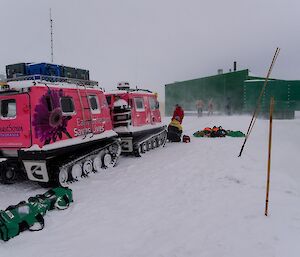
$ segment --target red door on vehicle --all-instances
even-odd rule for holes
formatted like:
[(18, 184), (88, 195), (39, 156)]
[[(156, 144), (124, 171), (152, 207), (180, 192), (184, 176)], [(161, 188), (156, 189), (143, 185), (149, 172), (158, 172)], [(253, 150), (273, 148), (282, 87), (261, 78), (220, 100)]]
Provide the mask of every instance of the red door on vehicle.
[(156, 98), (155, 96), (151, 96), (149, 97), (149, 101), (151, 116), (151, 124), (154, 124), (158, 122), (161, 122), (161, 118), (159, 108), (159, 103)]
[(31, 120), (30, 113), (30, 97), (26, 92), (21, 94), (0, 95), (0, 147), (5, 149), (6, 148), (24, 148), (32, 146), (30, 124)]
[(134, 97), (133, 100), (134, 105), (133, 122), (134, 123), (133, 125), (137, 126), (141, 126), (146, 124), (146, 113), (144, 100), (142, 96), (140, 97)]

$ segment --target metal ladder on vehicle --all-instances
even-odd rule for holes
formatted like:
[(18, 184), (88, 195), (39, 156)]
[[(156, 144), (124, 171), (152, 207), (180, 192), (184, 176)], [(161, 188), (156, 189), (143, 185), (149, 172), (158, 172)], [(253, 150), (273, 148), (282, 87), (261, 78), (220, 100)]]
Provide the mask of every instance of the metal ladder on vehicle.
[[(77, 85), (77, 91), (79, 98), (82, 114), (84, 126), (84, 138), (82, 139), (85, 139), (87, 135), (91, 133), (91, 137), (95, 136), (94, 135), (93, 130), (92, 118), (93, 120), (91, 109), (90, 102), (88, 98), (87, 89), (85, 85)], [(79, 87), (81, 86), (85, 87), (84, 88), (85, 95), (83, 96)], [(82, 99), (83, 97), (87, 99), (86, 100), (88, 107), (84, 106), (83, 100)], [(86, 119), (86, 110), (89, 110), (89, 119)], [(88, 122), (88, 127), (87, 125)], [(90, 132), (87, 131), (89, 130)]]

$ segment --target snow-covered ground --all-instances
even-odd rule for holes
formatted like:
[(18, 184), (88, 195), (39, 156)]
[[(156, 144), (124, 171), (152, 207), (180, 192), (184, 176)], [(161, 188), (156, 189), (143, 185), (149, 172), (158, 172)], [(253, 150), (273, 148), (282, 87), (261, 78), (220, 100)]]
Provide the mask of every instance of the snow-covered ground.
[[(244, 138), (193, 138), (192, 133), (207, 126), (221, 125), (226, 129), (247, 131), (251, 116), (235, 116), (227, 117), (217, 116), (197, 118), (191, 116), (184, 119), (184, 134), (191, 135), (192, 143), (170, 143), (164, 148), (151, 151), (141, 158), (122, 157), (117, 167), (93, 175), (87, 179), (71, 185), (75, 200), (68, 210), (48, 212), (45, 217), (45, 229), (39, 232), (25, 232), (7, 242), (0, 242), (0, 256), (87, 257), (93, 256), (108, 257), (200, 257), (275, 257), (298, 257), (300, 253), (300, 177), (299, 138), (300, 119), (290, 120), (274, 120), (272, 154), (269, 217), (264, 216), (267, 162), (268, 120), (257, 120), (253, 131), (245, 147), (242, 157), (237, 158)], [(29, 181), (12, 185), (0, 185), (0, 210), (45, 190)]]

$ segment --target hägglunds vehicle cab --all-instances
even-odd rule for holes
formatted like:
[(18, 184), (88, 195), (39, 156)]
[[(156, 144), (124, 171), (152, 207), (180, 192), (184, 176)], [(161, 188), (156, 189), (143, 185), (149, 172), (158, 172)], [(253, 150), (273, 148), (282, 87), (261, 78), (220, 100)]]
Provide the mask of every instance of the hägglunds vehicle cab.
[(111, 111), (112, 122), (114, 131), (118, 133), (119, 137), (121, 138), (122, 150), (123, 153), (134, 153), (137, 157), (149, 150), (165, 145), (166, 139), (166, 126), (162, 124), (160, 111), (159, 110), (159, 104), (156, 94), (148, 90), (138, 89), (130, 89), (128, 82), (121, 82), (118, 86), (118, 90), (110, 92), (105, 92), (106, 98)]
[(59, 184), (63, 186), (71, 181), (75, 181), (88, 174), (115, 165), (121, 152), (120, 140), (116, 132), (114, 132), (110, 116), (110, 110), (103, 92), (96, 82), (63, 77), (35, 74), (26, 76), (8, 79), (7, 87), (0, 91), (0, 182), (5, 183), (12, 183), (18, 174), (26, 174), (29, 180), (35, 181), (46, 184)]

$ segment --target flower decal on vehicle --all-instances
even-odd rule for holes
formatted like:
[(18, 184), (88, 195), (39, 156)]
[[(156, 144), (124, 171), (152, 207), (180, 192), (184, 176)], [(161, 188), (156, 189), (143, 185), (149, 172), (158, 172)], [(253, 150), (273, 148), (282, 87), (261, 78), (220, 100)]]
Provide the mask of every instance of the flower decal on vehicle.
[(39, 103), (35, 108), (35, 111), (33, 119), (33, 124), (35, 131), (35, 137), (40, 139), (45, 145), (51, 142), (55, 142), (59, 139), (62, 139), (64, 133), (69, 139), (71, 136), (67, 130), (68, 121), (71, 119), (71, 116), (63, 116), (63, 114), (60, 105), (60, 97), (64, 96), (63, 90), (50, 90), (49, 88), (48, 92), (41, 97)]

